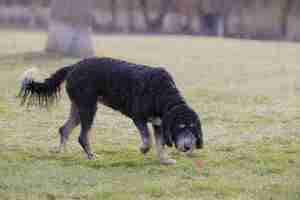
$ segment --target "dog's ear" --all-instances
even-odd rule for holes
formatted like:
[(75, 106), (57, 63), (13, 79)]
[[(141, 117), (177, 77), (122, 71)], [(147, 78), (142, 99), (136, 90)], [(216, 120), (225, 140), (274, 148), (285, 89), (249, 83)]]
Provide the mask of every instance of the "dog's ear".
[(167, 113), (163, 116), (162, 123), (162, 127), (163, 131), (164, 141), (167, 146), (172, 147), (173, 145), (173, 138), (171, 130), (172, 120), (173, 122), (174, 116), (170, 111), (169, 113)]

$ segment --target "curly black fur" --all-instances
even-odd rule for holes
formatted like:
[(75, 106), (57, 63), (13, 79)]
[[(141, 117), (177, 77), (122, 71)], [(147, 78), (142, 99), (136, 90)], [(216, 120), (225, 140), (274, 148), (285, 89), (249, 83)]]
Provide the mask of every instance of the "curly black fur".
[[(79, 118), (82, 128), (79, 141), (88, 155), (90, 152), (88, 143), (86, 139), (87, 132), (91, 127), (97, 108), (97, 102), (100, 102), (107, 106), (119, 111), (133, 120), (140, 127), (140, 131), (144, 129), (144, 134), (147, 135), (145, 124), (153, 117), (161, 118), (164, 131), (165, 144), (172, 146), (174, 139), (169, 130), (174, 117), (192, 117), (199, 123), (196, 135), (198, 147), (202, 146), (202, 135), (200, 122), (195, 112), (190, 109), (177, 88), (170, 74), (164, 68), (157, 68), (125, 62), (121, 60), (108, 58), (94, 58), (96, 57), (83, 60), (71, 66), (61, 68), (47, 79), (43, 82), (37, 82), (33, 80), (27, 80), (21, 89), (22, 104), (37, 104), (41, 106), (47, 106), (57, 98), (60, 90), (60, 86), (66, 79), (66, 89), (73, 106), (73, 116), (78, 112), (79, 117), (73, 117), (72, 120)], [(65, 127), (71, 126), (69, 122), (60, 130), (69, 129)]]
[(123, 61), (107, 58), (88, 58), (74, 65), (71, 73), (68, 78), (66, 87), (71, 100), (80, 101), (84, 104), (89, 105), (91, 101), (96, 101), (96, 97), (101, 97), (101, 101), (106, 105), (118, 111), (131, 118), (146, 119), (152, 116), (161, 116), (163, 112), (174, 104), (184, 103), (184, 101), (176, 87), (168, 72), (161, 68), (154, 68), (133, 64)]

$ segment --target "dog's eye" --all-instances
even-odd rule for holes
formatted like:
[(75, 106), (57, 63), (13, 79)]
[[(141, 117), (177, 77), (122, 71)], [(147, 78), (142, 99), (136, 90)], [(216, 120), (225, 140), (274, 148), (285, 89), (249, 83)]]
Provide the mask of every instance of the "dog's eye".
[(180, 128), (182, 129), (186, 127), (186, 125), (184, 124), (180, 124), (179, 127)]

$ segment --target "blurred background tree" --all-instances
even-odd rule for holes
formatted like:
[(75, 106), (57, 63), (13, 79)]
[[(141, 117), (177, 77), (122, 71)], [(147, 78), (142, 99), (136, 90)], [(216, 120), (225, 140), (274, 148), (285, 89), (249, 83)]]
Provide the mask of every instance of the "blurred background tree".
[(85, 57), (93, 55), (93, 50), (91, 38), (92, 26), (92, 17), (91, 10), (93, 7), (93, 0), (52, 0), (51, 5), (50, 18), (51, 18), (48, 30), (48, 40), (46, 50), (49, 51), (61, 53), (70, 56)]
[(300, 0), (254, 0), (87, 0), (83, 1), (77, 0), (0, 0), (0, 25), (6, 28), (7, 26), (11, 27), (37, 29), (45, 29), (49, 30), (49, 37), (47, 50), (60, 52), (71, 55), (80, 56), (92, 55), (93, 53), (90, 36), (91, 31), (105, 33), (149, 33), (206, 35), (230, 37), (264, 39), (277, 39), (300, 40)]

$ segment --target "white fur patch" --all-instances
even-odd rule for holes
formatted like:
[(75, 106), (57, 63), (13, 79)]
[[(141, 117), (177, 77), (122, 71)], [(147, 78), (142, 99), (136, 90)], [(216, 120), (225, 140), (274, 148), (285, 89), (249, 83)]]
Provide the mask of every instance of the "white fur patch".
[(33, 80), (33, 77), (37, 75), (39, 70), (35, 67), (33, 68), (31, 68), (25, 71), (20, 78), (20, 80), (22, 87), (26, 85), (29, 81)]
[(186, 127), (186, 125), (185, 124), (181, 124), (180, 123), (179, 128), (181, 128), (181, 129)]
[(150, 120), (149, 120), (152, 124), (157, 126), (161, 126), (162, 122), (162, 120), (161, 119), (157, 117), (158, 118), (150, 118)]

